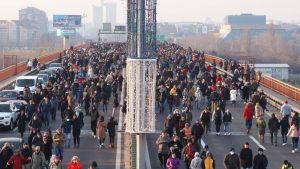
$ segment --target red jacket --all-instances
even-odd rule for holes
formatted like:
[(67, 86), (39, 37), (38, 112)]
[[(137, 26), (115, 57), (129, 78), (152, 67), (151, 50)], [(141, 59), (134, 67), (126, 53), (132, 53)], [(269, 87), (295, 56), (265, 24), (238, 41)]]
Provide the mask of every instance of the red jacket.
[(191, 161), (194, 157), (194, 153), (195, 153), (193, 149), (192, 144), (188, 145), (187, 145), (184, 152), (185, 156), (185, 160), (187, 161)]
[(79, 161), (76, 163), (74, 163), (71, 161), (68, 166), (68, 169), (82, 169), (82, 165), (80, 161)]
[(15, 155), (11, 156), (11, 157), (8, 162), (12, 167), (13, 165), (13, 169), (22, 169), (22, 164), (27, 161), (27, 159), (20, 155)]
[(253, 110), (250, 103), (247, 103), (245, 107), (243, 112), (243, 116), (245, 120), (252, 120), (254, 113), (253, 115)]

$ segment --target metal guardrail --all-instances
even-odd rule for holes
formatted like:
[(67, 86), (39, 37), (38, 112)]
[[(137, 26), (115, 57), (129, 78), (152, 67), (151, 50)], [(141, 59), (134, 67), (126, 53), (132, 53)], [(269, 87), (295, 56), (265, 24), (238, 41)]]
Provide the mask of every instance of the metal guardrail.
[[(267, 98), (267, 102), (276, 108), (280, 110), (282, 105), (283, 105), (283, 100), (279, 100), (281, 99), (274, 97), (276, 96), (272, 96), (272, 95), (267, 93), (264, 91), (265, 94)], [(229, 72), (224, 70), (217, 66), (217, 70), (222, 73), (225, 74), (225, 73), (231, 77), (233, 77), (233, 74)], [(293, 112), (297, 112), (300, 113), (300, 110), (297, 108), (291, 105)], [(258, 91), (261, 91), (259, 88)], [(240, 80), (242, 80), (241, 78)]]

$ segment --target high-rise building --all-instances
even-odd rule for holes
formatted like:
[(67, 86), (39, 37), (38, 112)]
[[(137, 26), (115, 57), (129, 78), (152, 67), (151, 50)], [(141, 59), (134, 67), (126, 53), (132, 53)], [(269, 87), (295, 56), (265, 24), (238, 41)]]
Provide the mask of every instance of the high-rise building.
[(95, 28), (101, 28), (103, 23), (103, 17), (104, 19), (103, 14), (103, 6), (97, 6), (93, 5), (92, 10), (93, 8), (93, 24)]
[(103, 23), (111, 23), (113, 28), (116, 24), (117, 18), (117, 5), (114, 3), (104, 3), (104, 1), (102, 0), (100, 4), (100, 6), (93, 5), (92, 7), (93, 11), (93, 23), (94, 27), (98, 29), (101, 28), (102, 30), (103, 26)]
[(104, 22), (111, 23), (113, 27), (114, 26), (116, 25), (117, 15), (116, 17), (117, 9), (117, 5), (113, 3), (108, 3), (110, 4), (105, 4), (106, 12), (106, 21)]

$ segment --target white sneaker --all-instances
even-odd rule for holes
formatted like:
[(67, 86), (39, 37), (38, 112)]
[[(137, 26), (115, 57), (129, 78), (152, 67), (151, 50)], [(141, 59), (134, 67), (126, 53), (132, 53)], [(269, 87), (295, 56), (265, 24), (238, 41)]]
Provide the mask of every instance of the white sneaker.
[(295, 148), (295, 152), (299, 151), (297, 150), (299, 149)]
[(295, 150), (292, 150), (292, 153), (295, 153)]
[(284, 146), (288, 143), (283, 143), (282, 146)]
[(231, 135), (230, 131), (228, 134), (229, 135)]

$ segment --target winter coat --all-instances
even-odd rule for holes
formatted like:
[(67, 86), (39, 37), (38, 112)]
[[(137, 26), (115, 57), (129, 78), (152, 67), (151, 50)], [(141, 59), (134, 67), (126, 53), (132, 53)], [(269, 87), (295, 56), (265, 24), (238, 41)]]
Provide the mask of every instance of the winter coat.
[(255, 107), (255, 117), (257, 118), (263, 114), (261, 106), (258, 104), (256, 104)]
[(193, 116), (191, 112), (192, 111), (185, 111), (182, 113), (182, 117), (184, 117), (187, 123), (191, 124), (191, 123)]
[(60, 160), (57, 165), (56, 163), (55, 165), (54, 161), (50, 163), (50, 169), (63, 169), (62, 167), (62, 163)]
[(156, 144), (158, 144), (158, 153), (164, 154), (168, 154), (169, 150), (169, 144), (171, 140), (168, 136), (164, 137), (160, 136), (159, 137), (156, 141)]
[(228, 113), (224, 113), (223, 116), (223, 120), (224, 124), (226, 122), (232, 122), (232, 116), (230, 112)]
[(231, 89), (230, 92), (230, 100), (232, 101), (236, 101), (237, 99), (237, 90), (233, 89)]
[(248, 148), (243, 148), (240, 153), (240, 159), (241, 167), (246, 168), (250, 168), (252, 167), (252, 163), (253, 157), (252, 150)]
[(180, 165), (180, 161), (179, 158), (176, 157), (176, 158), (169, 157), (167, 161), (167, 168), (170, 169), (179, 169)]
[(97, 120), (99, 116), (98, 111), (96, 110), (92, 110), (91, 113), (91, 121), (97, 121)]
[(215, 122), (215, 124), (221, 124), (222, 122), (222, 118), (223, 114), (221, 110), (222, 109), (218, 109), (214, 111), (213, 115), (213, 119)]
[(299, 128), (298, 130), (297, 128), (294, 124), (293, 126), (291, 126), (288, 132), (287, 136), (290, 137), (298, 137), (299, 139), (300, 132)]
[(232, 154), (227, 154), (224, 159), (224, 167), (227, 169), (240, 169), (240, 163), (238, 155), (236, 154), (230, 155)]
[(53, 141), (54, 145), (63, 147), (64, 143), (64, 138), (65, 140), (63, 133), (59, 134), (60, 133), (55, 133), (53, 137)]
[(71, 133), (72, 127), (72, 121), (69, 119), (67, 119), (67, 120), (63, 122), (61, 126), (63, 133)]
[(245, 120), (252, 120), (253, 116), (253, 110), (250, 103), (247, 103), (245, 107), (243, 112), (243, 116)]
[(8, 164), (9, 162), (10, 166), (13, 166), (13, 169), (22, 169), (22, 164), (26, 162), (27, 161), (29, 161), (21, 155), (14, 155), (9, 159)]
[(288, 133), (290, 126), (289, 122), (289, 118), (290, 117), (287, 116), (283, 117), (283, 118), (280, 122), (281, 133), (286, 135)]
[(23, 115), (19, 114), (17, 118), (18, 132), (21, 132), (19, 133), (24, 132), (25, 132), (25, 129), (27, 117), (26, 118), (25, 114)]
[(194, 138), (196, 139), (200, 139), (202, 136), (204, 132), (204, 130), (201, 124), (199, 122), (197, 125), (197, 123), (193, 125), (191, 131), (192, 136), (196, 137)]
[(118, 126), (118, 122), (115, 120), (110, 120), (107, 124), (108, 133), (110, 137), (114, 137), (116, 132), (115, 127), (117, 124)]
[(201, 122), (204, 124), (209, 124), (210, 122), (211, 117), (210, 116), (210, 112), (205, 112), (207, 113), (203, 112), (202, 113), (200, 117)]
[(258, 119), (256, 123), (257, 129), (258, 127), (259, 134), (264, 134), (265, 132), (266, 127), (266, 123), (264, 119)]
[(279, 120), (275, 117), (270, 119), (269, 119), (268, 123), (268, 127), (271, 132), (276, 131), (278, 131), (280, 127), (280, 125)]
[(188, 145), (187, 144), (185, 148), (184, 149), (183, 154), (184, 152), (184, 158), (185, 156), (184, 160), (187, 161), (191, 161), (193, 158), (195, 153), (193, 149), (192, 144)]
[(79, 161), (76, 163), (70, 162), (68, 166), (68, 169), (82, 169), (82, 165), (80, 161)]
[(215, 169), (215, 161), (210, 157), (205, 157), (202, 163), (202, 168), (205, 169)]
[(267, 169), (268, 161), (267, 157), (263, 154), (261, 155), (257, 154), (254, 158), (253, 163), (253, 169)]
[(191, 161), (190, 168), (191, 169), (201, 169), (201, 163), (202, 161), (200, 157), (193, 157), (195, 158)]
[(34, 152), (32, 155), (31, 164), (32, 168), (30, 169), (44, 169), (45, 165), (46, 162), (45, 157), (43, 152), (39, 152), (39, 153)]
[(106, 126), (105, 122), (102, 122), (98, 121), (96, 128), (96, 133), (98, 137), (98, 138), (103, 139), (106, 137)]

